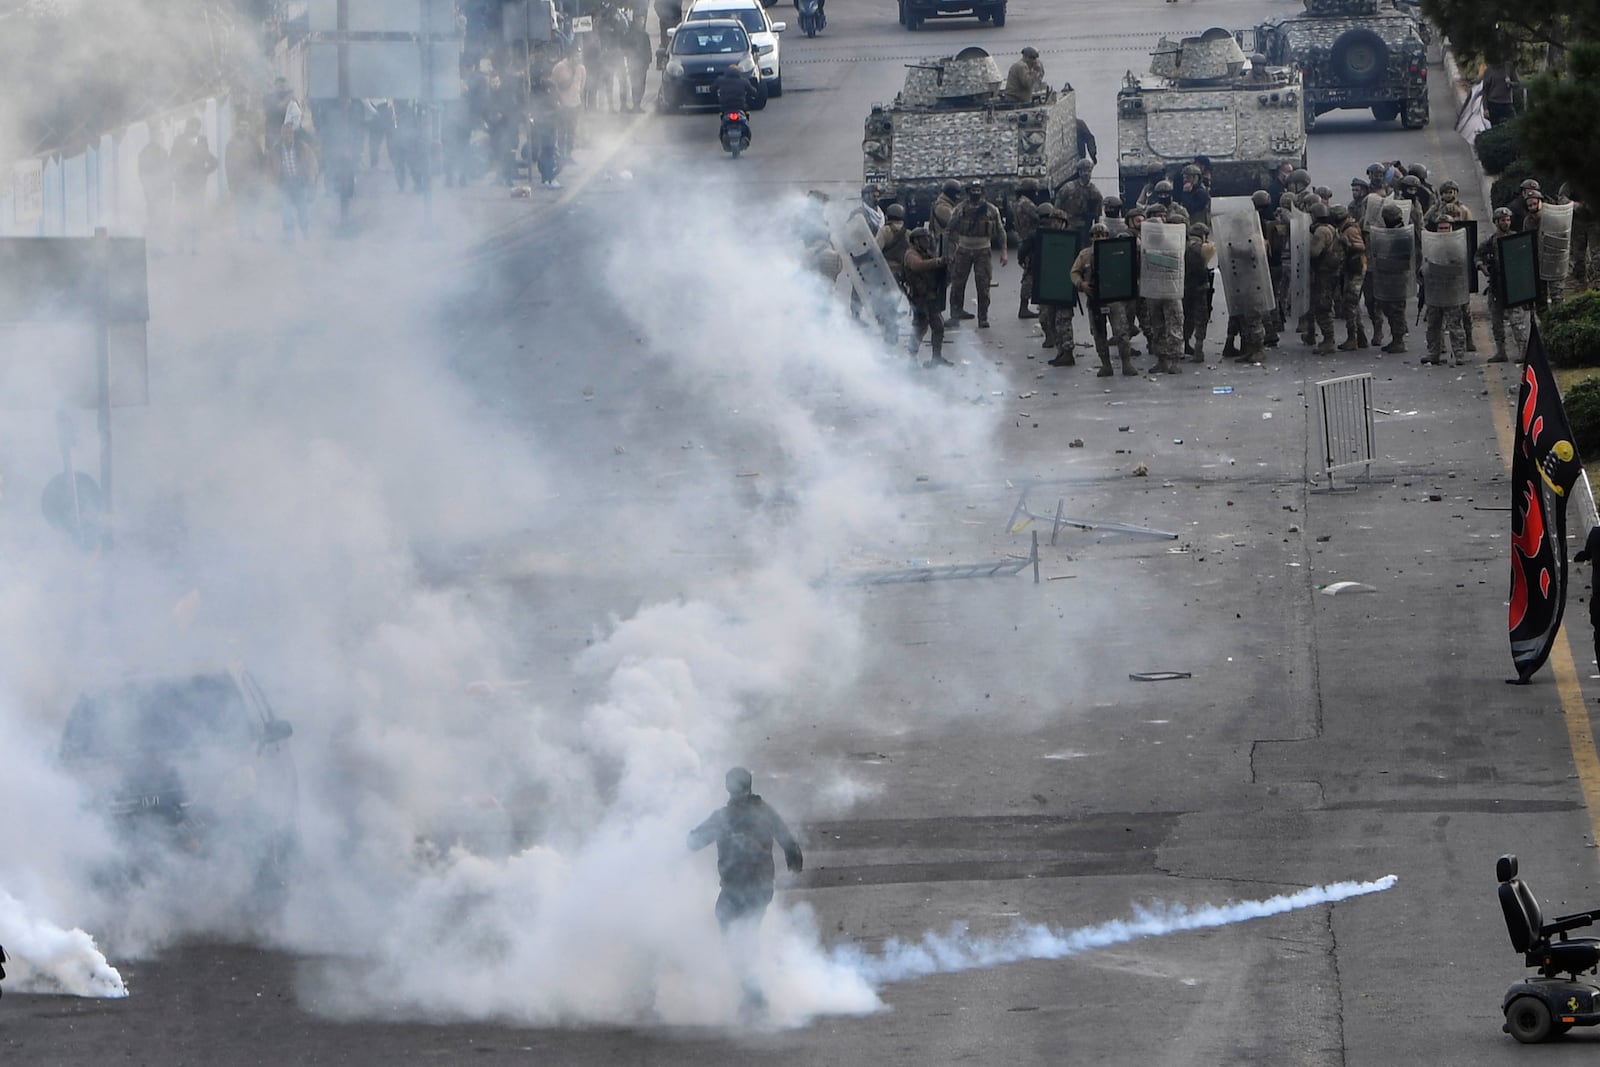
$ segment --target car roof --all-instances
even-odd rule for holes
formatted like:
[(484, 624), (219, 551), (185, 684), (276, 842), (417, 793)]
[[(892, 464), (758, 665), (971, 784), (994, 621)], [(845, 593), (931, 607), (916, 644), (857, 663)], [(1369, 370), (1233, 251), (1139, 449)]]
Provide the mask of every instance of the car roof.
[(694, 0), (691, 6), (690, 11), (703, 10), (730, 10), (751, 9), (764, 10), (759, 0)]

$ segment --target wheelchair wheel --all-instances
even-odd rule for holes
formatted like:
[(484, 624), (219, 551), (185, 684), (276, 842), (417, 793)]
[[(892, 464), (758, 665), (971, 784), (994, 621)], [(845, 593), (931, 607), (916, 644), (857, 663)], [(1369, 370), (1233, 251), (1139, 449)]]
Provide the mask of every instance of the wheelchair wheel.
[(1507, 1007), (1505, 1012), (1507, 1029), (1517, 1041), (1528, 1044), (1543, 1042), (1552, 1035), (1553, 1021), (1548, 1005), (1541, 999), (1530, 996), (1520, 996)]

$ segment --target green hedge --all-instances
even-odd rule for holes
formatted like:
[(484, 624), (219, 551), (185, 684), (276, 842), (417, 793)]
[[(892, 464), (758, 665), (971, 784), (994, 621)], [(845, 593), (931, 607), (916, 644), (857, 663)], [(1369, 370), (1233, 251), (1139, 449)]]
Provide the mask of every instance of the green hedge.
[(1520, 116), (1482, 131), (1475, 138), (1474, 147), (1483, 170), (1489, 175), (1500, 175), (1521, 158), (1522, 151), (1519, 139), (1521, 120)]
[[(1541, 334), (1548, 357), (1553, 365), (1567, 367), (1600, 366), (1600, 290), (1591, 289), (1571, 294), (1544, 316), (1541, 325)], [(1600, 459), (1600, 452), (1589, 453)]]
[(1534, 178), (1540, 182), (1541, 189), (1547, 197), (1552, 196), (1561, 183), (1549, 174), (1536, 171), (1532, 163), (1522, 159), (1518, 159), (1507, 167), (1494, 181), (1491, 187), (1491, 202), (1493, 207), (1508, 206), (1519, 194), (1521, 182), (1529, 177)]
[(1590, 462), (1600, 457), (1600, 379), (1590, 378), (1574, 384), (1565, 394), (1564, 407), (1573, 432), (1574, 443), (1581, 459)]

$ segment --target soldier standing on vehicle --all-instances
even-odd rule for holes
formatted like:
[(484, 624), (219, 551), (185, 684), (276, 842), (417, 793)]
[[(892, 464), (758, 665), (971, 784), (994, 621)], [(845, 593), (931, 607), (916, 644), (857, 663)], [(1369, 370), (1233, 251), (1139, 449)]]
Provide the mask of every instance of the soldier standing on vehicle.
[(973, 276), (976, 293), (978, 327), (989, 328), (988, 312), (992, 279), (991, 249), (995, 239), (999, 238), (1001, 267), (1008, 263), (1003, 222), (998, 208), (984, 199), (984, 185), (974, 180), (967, 185), (968, 198), (951, 213), (950, 232), (957, 244), (951, 260), (950, 313), (946, 326), (956, 326), (962, 318), (972, 318), (963, 308), (966, 285), (969, 275)]
[(1036, 95), (1047, 91), (1045, 73), (1037, 50), (1030, 45), (1021, 49), (1021, 57), (1009, 68), (1003, 96), (1007, 101), (1026, 104), (1032, 101)]
[(1340, 315), (1346, 327), (1346, 340), (1337, 347), (1344, 352), (1368, 347), (1368, 339), (1361, 319), (1362, 293), (1366, 271), (1366, 247), (1359, 220), (1342, 205), (1336, 205), (1330, 211), (1330, 217), (1334, 219), (1342, 259), (1340, 271)]
[[(1123, 373), (1128, 376), (1136, 376), (1138, 372), (1134, 366), (1131, 345), (1125, 328), (1128, 302), (1121, 302), (1105, 305), (1100, 304), (1097, 280), (1094, 268), (1093, 243), (1110, 237), (1109, 228), (1103, 223), (1096, 223), (1091, 228), (1091, 244), (1080, 250), (1071, 268), (1071, 275), (1074, 285), (1086, 300), (1092, 338), (1100, 364), (1096, 377), (1108, 377), (1113, 375), (1107, 331), (1107, 316), (1111, 318)], [(1122, 312), (1123, 329), (1116, 329), (1118, 308)]]
[(915, 362), (923, 337), (931, 331), (932, 358), (923, 365), (929, 368), (954, 365), (942, 355), (944, 336), (945, 279), (949, 261), (938, 253), (931, 231), (925, 227), (919, 227), (910, 232), (906, 253), (902, 261), (902, 285), (912, 309), (912, 335), (910, 341), (910, 355)]
[[(1301, 339), (1308, 345), (1315, 344), (1314, 354), (1331, 354), (1335, 349), (1333, 326), (1333, 308), (1344, 257), (1326, 205), (1319, 202), (1311, 208), (1312, 226), (1310, 241), (1310, 254), (1312, 321)], [(1317, 342), (1317, 333), (1320, 329), (1321, 341)]]
[(1077, 159), (1074, 176), (1064, 183), (1055, 196), (1054, 204), (1064, 215), (1067, 229), (1078, 235), (1080, 248), (1088, 247), (1091, 227), (1099, 218), (1103, 208), (1104, 198), (1092, 181), (1094, 161), (1087, 156)]
[(1020, 288), (1018, 319), (1037, 319), (1040, 314), (1031, 309), (1034, 278), (1034, 268), (1032, 243), (1038, 227), (1039, 218), (1038, 207), (1034, 199), (1038, 191), (1038, 184), (1035, 178), (1024, 178), (1019, 183), (1013, 214), (1013, 219), (1018, 241), (1018, 263), (1023, 267)]
[(1215, 246), (1210, 240), (1210, 227), (1203, 223), (1191, 223), (1188, 229), (1188, 240), (1185, 252), (1183, 316), (1184, 352), (1190, 362), (1204, 364), (1204, 344), (1213, 308)]
[(1507, 318), (1512, 326), (1514, 342), (1519, 352), (1526, 349), (1528, 330), (1528, 313), (1526, 307), (1507, 310), (1500, 300), (1500, 276), (1502, 265), (1500, 260), (1498, 238), (1511, 234), (1512, 213), (1508, 207), (1499, 207), (1493, 213), (1494, 232), (1480, 242), (1476, 255), (1478, 265), (1487, 278), (1486, 297), (1495, 352), (1486, 362), (1495, 363), (1509, 362), (1505, 346)]

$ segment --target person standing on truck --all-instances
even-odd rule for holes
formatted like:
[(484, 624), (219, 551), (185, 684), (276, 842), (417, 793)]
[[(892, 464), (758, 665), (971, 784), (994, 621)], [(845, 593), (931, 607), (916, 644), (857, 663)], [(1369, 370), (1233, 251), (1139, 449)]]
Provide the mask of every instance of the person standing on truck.
[(1009, 68), (1004, 93), (1005, 101), (1028, 104), (1039, 94), (1047, 91), (1045, 73), (1037, 50), (1030, 45), (1021, 49), (1021, 57)]

